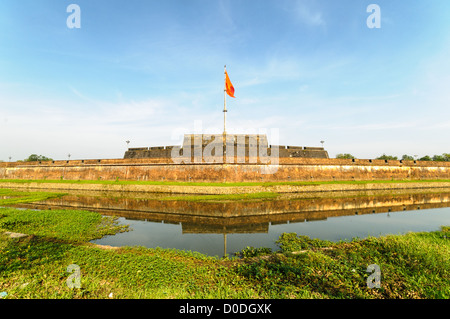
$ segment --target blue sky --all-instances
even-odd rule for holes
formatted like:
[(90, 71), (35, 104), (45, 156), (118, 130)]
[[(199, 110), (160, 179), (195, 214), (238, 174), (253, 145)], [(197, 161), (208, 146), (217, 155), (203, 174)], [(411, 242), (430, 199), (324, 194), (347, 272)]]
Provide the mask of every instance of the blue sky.
[[(182, 134), (196, 132), (221, 133), (223, 129), (223, 68), (225, 64), (236, 91), (236, 99), (227, 98), (227, 132), (232, 133), (268, 133), (272, 144), (306, 146), (320, 146), (321, 139), (332, 158), (338, 153), (350, 153), (359, 158), (374, 158), (384, 153), (400, 157), (404, 154), (423, 156), (450, 152), (450, 18), (450, 1), (442, 0), (383, 1), (329, 0), (236, 0), (222, 1), (192, 0), (138, 1), (70, 0), (2, 0), (0, 6), (0, 161), (23, 159), (34, 153), (60, 159), (73, 158), (122, 158), (130, 140), (130, 147), (174, 145), (181, 143)], [(367, 25), (367, 5), (378, 4), (381, 10), (381, 29), (370, 29)], [(81, 28), (68, 29), (66, 21), (70, 14), (65, 9), (72, 3), (79, 5), (81, 12)]]

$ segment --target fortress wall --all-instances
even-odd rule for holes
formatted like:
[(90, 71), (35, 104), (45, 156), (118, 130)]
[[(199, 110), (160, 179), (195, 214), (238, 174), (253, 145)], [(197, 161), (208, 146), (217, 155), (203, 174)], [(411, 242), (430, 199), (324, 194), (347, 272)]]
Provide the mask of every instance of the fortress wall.
[[(172, 149), (176, 148), (176, 154), (184, 154), (185, 151), (190, 152), (191, 160), (197, 152), (197, 150), (193, 144), (189, 149), (181, 148), (178, 146), (154, 147), (144, 148), (131, 148), (125, 152), (124, 159), (165, 158), (170, 159), (172, 156)], [(328, 152), (321, 148), (293, 146), (286, 146), (272, 145), (265, 150), (265, 155), (270, 156), (276, 152), (280, 158), (328, 158)], [(219, 143), (210, 143), (209, 147), (212, 155), (214, 155), (216, 150), (221, 152), (219, 154), (225, 154), (228, 152), (235, 155), (239, 154), (240, 156), (243, 154), (248, 157), (249, 153), (253, 152), (255, 157), (259, 155), (259, 149), (255, 147), (252, 150), (246, 145), (235, 144), (231, 146), (224, 147)], [(202, 151), (205, 147), (205, 145), (203, 145)]]
[(329, 158), (328, 153), (323, 147), (307, 147), (297, 146), (269, 145), (267, 137), (265, 134), (184, 134), (183, 145), (179, 146), (170, 146), (129, 148), (124, 155), (124, 159), (157, 158), (172, 158), (172, 149), (175, 157), (181, 154), (187, 157), (191, 156), (191, 158), (200, 154), (206, 156), (228, 154), (235, 154), (247, 156), (271, 156), (273, 152), (277, 157), (286, 158)]
[(272, 181), (322, 181), (345, 180), (398, 180), (409, 179), (413, 180), (430, 179), (450, 179), (450, 162), (395, 161), (352, 159), (283, 158), (278, 158), (279, 165), (268, 165), (248, 163), (248, 158), (244, 164), (200, 163), (174, 164), (171, 159), (163, 158), (147, 158), (145, 159), (102, 159), (38, 162), (24, 162), (0, 163), (0, 179), (92, 180), (128, 180), (214, 182)]

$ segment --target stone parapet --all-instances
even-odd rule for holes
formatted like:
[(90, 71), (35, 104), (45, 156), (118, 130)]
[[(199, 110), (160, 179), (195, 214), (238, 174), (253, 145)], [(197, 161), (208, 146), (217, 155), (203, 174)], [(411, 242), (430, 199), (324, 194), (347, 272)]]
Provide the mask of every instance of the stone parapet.
[(250, 157), (252, 163), (265, 163), (268, 161), (263, 157), (292, 158), (329, 158), (328, 153), (324, 148), (318, 147), (287, 146), (275, 145), (269, 145), (266, 134), (185, 134), (182, 146), (151, 147), (131, 148), (126, 151), (124, 157), (126, 159), (151, 158), (177, 158), (181, 156), (189, 158), (191, 162), (217, 162), (220, 156), (229, 157), (222, 162), (233, 163), (240, 163), (245, 162), (245, 157)]

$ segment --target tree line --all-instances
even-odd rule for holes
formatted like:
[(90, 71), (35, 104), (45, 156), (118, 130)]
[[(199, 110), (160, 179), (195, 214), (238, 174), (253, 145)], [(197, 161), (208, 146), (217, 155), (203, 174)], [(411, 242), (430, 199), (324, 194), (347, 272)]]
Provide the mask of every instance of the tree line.
[[(441, 161), (450, 162), (450, 153), (444, 153), (441, 155), (436, 155), (432, 156), (426, 155), (417, 159), (418, 160), (421, 161)], [(341, 153), (336, 155), (337, 160), (338, 159), (355, 159), (356, 157), (348, 153)], [(400, 160), (397, 156), (388, 155), (384, 154), (382, 155), (377, 157), (376, 159), (385, 160)], [(409, 155), (405, 154), (400, 159), (401, 160), (416, 160), (414, 156)]]
[[(431, 157), (428, 154), (420, 158), (416, 158), (420, 161), (441, 161), (450, 162), (450, 153), (444, 153), (441, 155), (435, 155)], [(52, 161), (53, 159), (42, 155), (32, 154), (29, 157), (23, 160), (24, 162), (39, 161)], [(340, 153), (336, 155), (336, 159), (356, 159), (356, 157), (351, 154), (347, 153)], [(383, 154), (374, 159), (385, 160), (399, 160), (397, 156)], [(403, 160), (417, 160), (414, 156), (409, 155), (405, 154), (400, 159)], [(17, 161), (22, 163), (22, 160)]]
[(32, 154), (29, 157), (23, 160), (19, 160), (16, 162), (24, 162), (41, 161), (52, 161), (53, 159), (42, 155)]

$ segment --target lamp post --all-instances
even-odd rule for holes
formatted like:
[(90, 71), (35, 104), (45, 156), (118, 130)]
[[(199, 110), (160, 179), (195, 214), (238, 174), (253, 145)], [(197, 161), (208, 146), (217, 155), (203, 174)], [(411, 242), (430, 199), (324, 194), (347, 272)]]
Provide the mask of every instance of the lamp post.
[(323, 147), (323, 145), (325, 141), (323, 141), (323, 140), (319, 142), (322, 144), (322, 149)]

